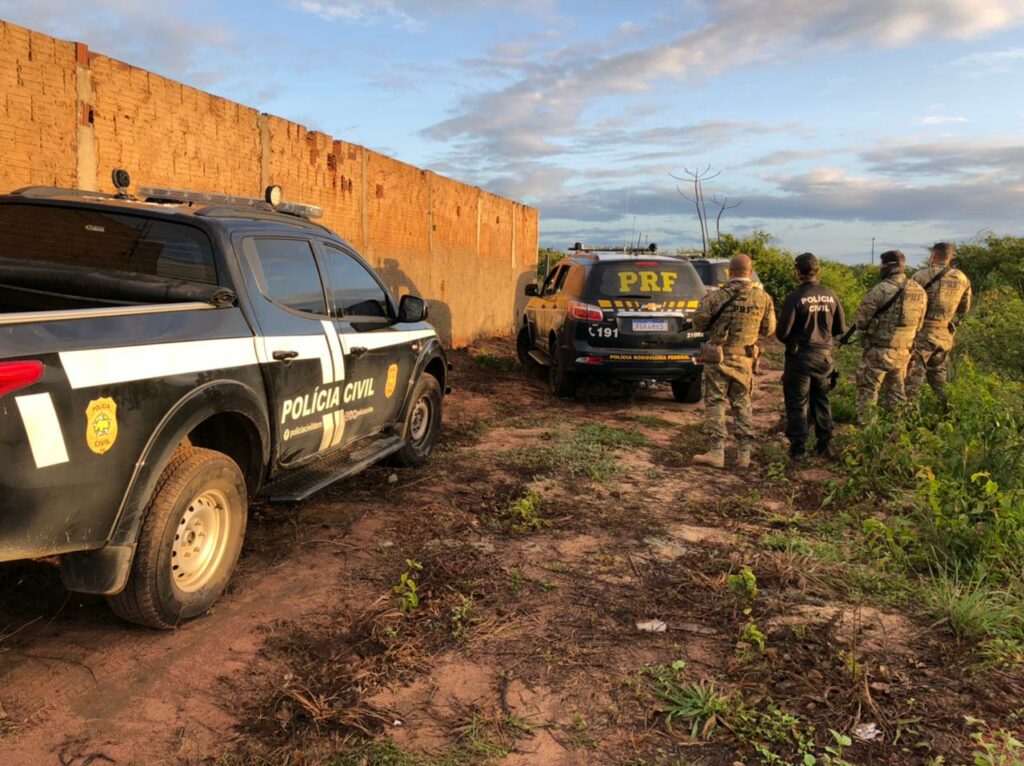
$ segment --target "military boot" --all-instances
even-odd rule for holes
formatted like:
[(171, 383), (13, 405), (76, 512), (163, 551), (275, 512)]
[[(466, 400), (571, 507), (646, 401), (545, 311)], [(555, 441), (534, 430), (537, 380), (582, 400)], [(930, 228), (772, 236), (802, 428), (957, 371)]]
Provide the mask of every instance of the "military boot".
[(740, 469), (746, 469), (750, 467), (751, 463), (751, 446), (740, 446), (737, 453), (736, 467)]
[(694, 456), (693, 461), (695, 464), (706, 465), (712, 467), (721, 469), (725, 467), (725, 461), (724, 448), (712, 448), (706, 453), (698, 454)]

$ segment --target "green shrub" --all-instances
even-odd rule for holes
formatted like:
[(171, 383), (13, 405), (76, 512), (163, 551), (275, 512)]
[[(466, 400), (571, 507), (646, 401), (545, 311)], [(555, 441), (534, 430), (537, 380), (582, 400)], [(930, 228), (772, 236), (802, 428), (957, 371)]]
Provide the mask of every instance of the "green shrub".
[(1011, 379), (1024, 381), (1024, 298), (1012, 287), (1004, 286), (991, 289), (978, 297), (975, 308), (963, 322), (957, 335), (957, 352), (959, 356), (967, 356), (985, 370), (997, 373)]
[(973, 241), (959, 244), (957, 250), (956, 264), (971, 280), (976, 292), (983, 292), (987, 290), (1006, 286), (1015, 290), (1020, 296), (1024, 296), (1024, 237), (998, 237), (991, 231), (983, 234)]

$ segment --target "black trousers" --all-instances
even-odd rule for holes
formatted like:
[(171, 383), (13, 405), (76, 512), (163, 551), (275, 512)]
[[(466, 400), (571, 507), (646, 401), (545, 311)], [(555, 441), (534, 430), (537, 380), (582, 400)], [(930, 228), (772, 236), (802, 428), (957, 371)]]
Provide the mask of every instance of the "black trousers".
[(834, 365), (830, 350), (809, 348), (802, 348), (793, 353), (787, 352), (782, 382), (787, 420), (786, 435), (790, 442), (792, 453), (803, 452), (809, 435), (809, 422), (814, 424), (817, 450), (824, 450), (832, 439), (833, 423), (829, 398), (829, 377), (833, 370)]

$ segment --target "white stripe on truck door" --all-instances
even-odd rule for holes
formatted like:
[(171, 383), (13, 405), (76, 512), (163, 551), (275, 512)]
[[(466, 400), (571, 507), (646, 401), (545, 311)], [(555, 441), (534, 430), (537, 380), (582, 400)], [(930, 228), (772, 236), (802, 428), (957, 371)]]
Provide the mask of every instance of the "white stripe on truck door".
[(16, 404), (20, 412), (37, 469), (69, 462), (65, 441), (50, 394), (45, 393), (15, 397)]
[(181, 342), (63, 352), (58, 354), (72, 389), (86, 388), (212, 370), (255, 365), (257, 360), (252, 338), (225, 339)]

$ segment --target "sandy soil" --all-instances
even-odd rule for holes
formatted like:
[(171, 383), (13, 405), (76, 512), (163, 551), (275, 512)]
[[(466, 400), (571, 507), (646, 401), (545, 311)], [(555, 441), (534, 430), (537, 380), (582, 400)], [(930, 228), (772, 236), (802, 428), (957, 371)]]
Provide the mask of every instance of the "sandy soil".
[[(765, 533), (814, 524), (834, 473), (825, 465), (786, 474), (776, 424), (781, 396), (777, 370), (760, 377), (755, 402), (761, 438), (754, 468), (744, 474), (695, 469), (689, 459), (704, 448), (700, 405), (679, 405), (666, 388), (635, 394), (596, 386), (570, 402), (554, 400), (537, 379), (507, 367), (508, 344), (495, 340), (455, 355), (454, 394), (447, 402), (445, 441), (428, 467), (405, 472), (376, 467), (298, 507), (255, 506), (246, 550), (230, 591), (209, 614), (169, 633), (125, 627), (97, 599), (66, 595), (48, 562), (0, 566), (0, 764), (85, 764), (324, 763), (362, 753), (333, 763), (408, 763), (369, 756), (365, 742), (392, 743), (424, 762), (530, 764), (667, 763), (758, 763), (756, 755), (725, 735), (691, 741), (684, 724), (668, 729), (645, 668), (684, 660), (690, 680), (710, 681), (755, 701), (770, 698), (825, 731), (875, 721), (883, 733), (876, 742), (855, 744), (847, 755), (854, 763), (921, 764), (940, 754), (954, 764), (970, 750), (962, 715), (1001, 720), (1024, 689), (1019, 674), (964, 680), (961, 655), (948, 636), (902, 607), (854, 600), (828, 562), (762, 546)], [(633, 446), (565, 448), (566, 440), (595, 423), (642, 436)], [(748, 617), (729, 595), (728, 577), (745, 565), (756, 571), (760, 591)], [(403, 615), (395, 589), (403, 571), (415, 578), (421, 605)], [(736, 642), (750, 618), (766, 633), (768, 650), (759, 654)], [(537, 498), (536, 526), (508, 513), (517, 499)], [(640, 633), (635, 624), (651, 618), (667, 623), (663, 633)], [(604, 458), (611, 467), (596, 479), (586, 472)]]

